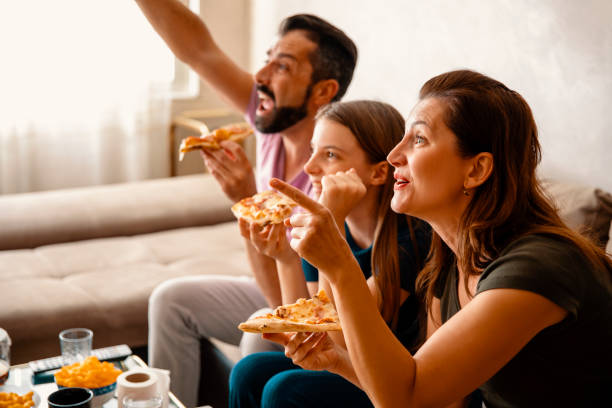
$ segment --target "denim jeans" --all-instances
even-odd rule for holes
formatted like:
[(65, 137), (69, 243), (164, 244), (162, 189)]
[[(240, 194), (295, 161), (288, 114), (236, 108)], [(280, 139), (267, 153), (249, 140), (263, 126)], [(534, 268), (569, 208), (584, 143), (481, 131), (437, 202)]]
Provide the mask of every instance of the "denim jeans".
[(302, 369), (294, 364), (281, 352), (266, 352), (248, 355), (234, 366), (230, 375), (230, 398), (229, 407), (234, 408), (258, 407), (267, 408), (280, 408), (309, 407), (328, 408), (347, 407), (356, 408), (373, 406), (365, 393), (360, 389), (340, 376), (324, 371), (311, 371)]

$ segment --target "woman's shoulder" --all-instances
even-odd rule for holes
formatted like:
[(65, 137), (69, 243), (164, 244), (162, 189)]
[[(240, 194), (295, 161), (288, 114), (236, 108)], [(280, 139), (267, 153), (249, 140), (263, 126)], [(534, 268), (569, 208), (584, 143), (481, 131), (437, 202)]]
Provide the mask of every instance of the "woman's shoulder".
[(501, 252), (499, 257), (489, 264), (482, 273), (477, 286), (477, 293), (492, 289), (504, 288), (525, 290), (537, 293), (552, 300), (574, 314), (587, 295), (597, 286), (595, 278), (596, 274), (595, 267), (574, 243), (560, 236), (539, 234), (532, 234), (521, 237), (510, 244)]
[(577, 267), (584, 268), (588, 263), (586, 256), (580, 252), (579, 248), (573, 243), (559, 236), (540, 234), (531, 234), (520, 237), (509, 244), (500, 252), (499, 257), (490, 263), (485, 269), (481, 278), (482, 280), (500, 268), (517, 267), (516, 273), (529, 273), (534, 268), (541, 270), (553, 269), (558, 271), (567, 269), (572, 270)]
[(546, 249), (550, 251), (567, 250), (577, 249), (576, 245), (568, 240), (558, 235), (537, 233), (533, 233), (531, 234), (527, 234), (519, 237), (506, 246), (501, 253), (502, 255), (519, 250)]

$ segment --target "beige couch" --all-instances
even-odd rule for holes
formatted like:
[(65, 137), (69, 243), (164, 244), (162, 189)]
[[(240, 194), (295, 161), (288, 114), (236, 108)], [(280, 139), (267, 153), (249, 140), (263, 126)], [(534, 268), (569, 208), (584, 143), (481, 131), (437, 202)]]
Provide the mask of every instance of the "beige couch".
[[(42, 357), (59, 354), (58, 332), (67, 327), (88, 327), (94, 330), (94, 347), (125, 343), (134, 346), (145, 345), (147, 340), (147, 299), (153, 288), (166, 279), (184, 275), (215, 274), (249, 275), (242, 241), (229, 209), (230, 204), (210, 175), (198, 175), (114, 185), (8, 196), (0, 196), (0, 326), (8, 331), (13, 341), (13, 362), (18, 363)], [(564, 218), (573, 228), (588, 227), (602, 246), (608, 244), (608, 251), (612, 254), (612, 241), (608, 242), (612, 212), (612, 197), (604, 192), (585, 186), (547, 182), (546, 188), (560, 207)]]
[(162, 281), (183, 275), (214, 274), (244, 275), (249, 273), (242, 241), (229, 208), (230, 203), (210, 175), (197, 175), (132, 183), (16, 195), (0, 196), (0, 326), (7, 330), (12, 339), (12, 362), (17, 363), (59, 354), (58, 332), (67, 327), (88, 327), (94, 331), (94, 348), (125, 343), (133, 346), (147, 345), (147, 299), (153, 288)]

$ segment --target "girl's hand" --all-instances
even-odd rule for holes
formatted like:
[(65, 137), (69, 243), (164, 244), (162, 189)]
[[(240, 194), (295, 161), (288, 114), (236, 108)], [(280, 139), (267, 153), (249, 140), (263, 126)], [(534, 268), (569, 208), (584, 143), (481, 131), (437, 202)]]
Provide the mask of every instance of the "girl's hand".
[(324, 370), (333, 371), (339, 366), (341, 358), (348, 358), (346, 351), (341, 348), (331, 340), (327, 333), (268, 333), (263, 335), (264, 338), (278, 343), (285, 347), (285, 355), (292, 359), (293, 363), (305, 369), (312, 370)]
[(362, 200), (366, 193), (367, 189), (355, 169), (352, 168), (345, 172), (337, 172), (336, 174), (324, 176), (321, 181), (322, 189), (318, 202), (328, 208), (331, 212), (336, 220), (342, 223), (351, 210)]
[(287, 240), (286, 233), (286, 228), (284, 224), (269, 224), (263, 227), (255, 223), (250, 223), (243, 219), (239, 219), (239, 224), (241, 235), (250, 241), (253, 246), (262, 254), (278, 260), (288, 256), (295, 256)]
[(348, 245), (340, 231), (329, 209), (313, 200), (297, 189), (292, 186), (277, 179), (271, 179), (270, 186), (292, 199), (307, 212), (292, 215), (289, 219), (285, 220), (285, 224), (292, 227), (290, 245), (299, 255), (321, 271), (333, 283), (342, 271), (342, 267), (356, 262)]

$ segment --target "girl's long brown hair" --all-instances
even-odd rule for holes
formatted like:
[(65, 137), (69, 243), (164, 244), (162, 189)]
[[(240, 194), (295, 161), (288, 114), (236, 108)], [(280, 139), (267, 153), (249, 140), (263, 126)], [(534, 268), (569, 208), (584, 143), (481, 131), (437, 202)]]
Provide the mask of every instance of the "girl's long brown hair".
[[(328, 104), (319, 111), (316, 117), (317, 121), (322, 118), (336, 122), (348, 128), (355, 137), (359, 144), (366, 154), (371, 164), (385, 161), (388, 154), (401, 140), (403, 136), (405, 123), (401, 114), (389, 104), (373, 101), (363, 101), (339, 102)], [(372, 273), (374, 277), (379, 297), (382, 316), (392, 327), (396, 327), (398, 311), (400, 304), (400, 270), (397, 239), (398, 217), (406, 217), (395, 213), (390, 209), (390, 202), (393, 195), (393, 187), (394, 183), (393, 172), (389, 169), (387, 179), (380, 192), (376, 217), (377, 221), (371, 259)], [(418, 257), (412, 225), (412, 219), (408, 217), (408, 224), (416, 257)]]
[[(575, 245), (598, 271), (610, 271), (601, 277), (603, 284), (609, 284), (612, 271), (612, 260), (606, 256), (603, 250), (581, 235), (569, 229), (560, 218), (555, 208), (544, 193), (536, 176), (536, 167), (541, 158), (541, 153), (536, 124), (528, 104), (519, 94), (497, 81), (479, 73), (466, 70), (447, 72), (426, 82), (420, 90), (419, 99), (438, 98), (445, 104), (444, 123), (456, 136), (458, 152), (464, 157), (472, 157), (481, 152), (488, 152), (493, 155), (494, 167), (491, 175), (486, 182), (473, 191), (472, 199), (461, 220), (458, 252), (461, 270), (468, 275), (478, 275), (510, 242), (528, 234), (544, 234), (557, 237)], [(455, 259), (454, 255), (437, 234), (433, 233), (431, 250), (426, 265), (417, 280), (417, 292), (425, 296), (430, 312), (435, 289), (443, 272), (447, 270)]]

